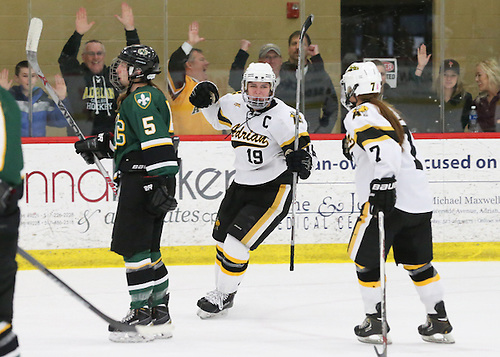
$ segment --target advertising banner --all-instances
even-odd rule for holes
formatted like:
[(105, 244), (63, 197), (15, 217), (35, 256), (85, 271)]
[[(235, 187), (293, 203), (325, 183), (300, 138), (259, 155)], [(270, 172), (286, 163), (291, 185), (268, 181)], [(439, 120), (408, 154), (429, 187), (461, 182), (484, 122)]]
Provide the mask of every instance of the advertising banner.
[[(24, 144), (25, 170), (25, 195), (21, 201), (22, 220), (20, 230), (20, 244), (26, 249), (103, 248), (109, 247), (117, 202), (113, 198), (103, 178), (93, 165), (86, 165), (82, 158), (75, 154), (72, 143), (52, 143), (48, 144)], [(483, 242), (500, 241), (500, 165), (499, 139), (427, 139), (415, 141), (429, 179), (434, 198), (433, 230), (435, 242)], [(162, 242), (163, 246), (212, 245), (211, 233), (218, 207), (234, 175), (232, 149), (229, 141), (182, 141), (179, 148), (182, 164), (177, 180), (178, 209), (168, 214), (165, 220)], [(319, 160), (315, 171), (309, 179), (298, 183), (296, 210), (297, 217), (296, 244), (329, 243), (347, 243), (359, 213), (360, 206), (355, 193), (353, 164), (342, 155), (341, 140), (314, 140), (314, 147)], [(264, 243), (269, 244), (287, 244), (290, 239), (291, 219), (289, 215)], [(112, 173), (112, 160), (102, 160), (104, 166)]]

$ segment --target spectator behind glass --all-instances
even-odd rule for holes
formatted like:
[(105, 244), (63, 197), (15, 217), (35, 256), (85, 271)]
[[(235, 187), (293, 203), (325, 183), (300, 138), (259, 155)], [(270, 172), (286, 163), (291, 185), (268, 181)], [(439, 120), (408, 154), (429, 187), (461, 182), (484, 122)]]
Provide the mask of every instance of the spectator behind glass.
[(394, 89), (390, 87), (390, 85), (386, 82), (387, 78), (387, 71), (383, 62), (377, 59), (370, 61), (375, 64), (382, 77), (382, 86), (380, 94), (380, 99), (390, 101), (394, 96)]
[[(306, 34), (304, 40), (305, 65), (304, 70), (305, 75), (302, 84), (305, 91), (304, 115), (309, 125), (309, 133), (331, 133), (338, 115), (338, 102), (336, 93), (330, 77), (324, 68), (324, 63), (319, 52), (318, 45), (312, 44), (309, 35)], [(288, 43), (288, 49), (289, 59), (282, 64), (280, 75), (280, 84), (277, 88), (276, 92), (276, 96), (292, 107), (296, 107), (296, 91), (297, 87), (296, 70), (298, 63), (300, 31), (295, 31), (289, 36)]]
[[(67, 126), (67, 121), (52, 99), (44, 92), (42, 88), (34, 86), (39, 78), (33, 70), (31, 73), (31, 80), (32, 96), (31, 100), (32, 108), (32, 116), (30, 119), (30, 100), (29, 96), (30, 84), (30, 77), (28, 61), (24, 60), (19, 62), (15, 68), (14, 82), (18, 84), (9, 88), (13, 81), (8, 81), (8, 69), (3, 69), (0, 75), (0, 85), (11, 93), (18, 105), (21, 111), (21, 137), (46, 137), (46, 126), (62, 128)], [(56, 75), (54, 89), (59, 97), (68, 108), (70, 107), (67, 97), (67, 90), (64, 80), (60, 75)]]
[[(104, 45), (98, 40), (86, 41), (82, 56), (83, 63), (79, 63), (77, 57), (83, 36), (92, 28), (95, 22), (88, 22), (86, 9), (82, 7), (77, 11), (74, 32), (65, 45), (58, 60), (61, 72), (67, 84), (69, 100), (73, 109), (71, 112), (77, 124), (85, 136), (94, 135), (99, 133), (113, 131), (117, 107), (116, 102), (119, 93), (113, 87), (109, 79), (109, 67), (105, 65), (105, 57), (106, 53)], [(132, 8), (126, 3), (121, 4), (121, 16), (115, 15), (125, 29), (127, 45), (140, 44), (139, 38), (134, 23)], [(75, 135), (72, 129), (68, 127), (68, 135)]]
[(476, 65), (476, 69), (475, 80), (478, 86), (479, 91), (479, 95), (475, 98), (474, 103), (477, 108), (478, 118), (478, 122), (482, 131), (489, 132), (500, 131), (500, 68), (498, 63), (494, 58), (481, 61)]
[[(249, 55), (248, 50), (251, 45), (250, 41), (242, 39), (240, 48), (231, 66), (229, 78), (229, 85), (236, 91), (241, 91), (241, 83), (244, 71)], [(270, 64), (276, 77), (276, 86), (278, 86), (280, 82), (280, 73), (282, 65), (281, 49), (275, 44), (269, 43), (263, 45), (260, 49), (258, 62)]]
[[(472, 95), (465, 91), (462, 79), (460, 73), (460, 65), (456, 60), (450, 59), (445, 59), (441, 65), (438, 77), (434, 81), (428, 97), (435, 105), (436, 112), (433, 116), (441, 117), (440, 107), (442, 98), (445, 106), (444, 111), (444, 132), (463, 132), (468, 125), (469, 120), (470, 108), (472, 104)], [(425, 43), (417, 49), (417, 56), (418, 64), (415, 71), (415, 75), (418, 83), (429, 60), (432, 54), (427, 54)]]
[(189, 24), (188, 36), (188, 40), (181, 45), (177, 50), (172, 53), (168, 63), (168, 85), (169, 93), (171, 98), (170, 105), (173, 117), (174, 129), (176, 135), (206, 135), (221, 134), (221, 132), (214, 129), (208, 122), (199, 109), (194, 107), (189, 101), (189, 97), (193, 89), (198, 82), (205, 81), (208, 77), (206, 72), (210, 63), (205, 57), (201, 49), (193, 47), (206, 39), (199, 36), (199, 25), (196, 21)]

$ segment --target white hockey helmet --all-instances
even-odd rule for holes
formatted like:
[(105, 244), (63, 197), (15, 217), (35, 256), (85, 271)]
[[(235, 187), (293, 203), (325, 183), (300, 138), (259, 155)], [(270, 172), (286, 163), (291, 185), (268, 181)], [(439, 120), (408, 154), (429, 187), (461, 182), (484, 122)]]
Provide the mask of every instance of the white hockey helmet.
[(380, 93), (382, 84), (382, 80), (381, 75), (375, 64), (372, 62), (353, 62), (347, 69), (340, 82), (341, 88), (341, 104), (349, 110), (355, 107), (355, 103), (350, 102), (350, 97), (366, 94)]
[[(274, 97), (276, 84), (276, 77), (271, 66), (267, 63), (250, 63), (243, 76), (241, 86), (241, 90), (244, 101), (253, 109), (258, 110), (265, 108), (271, 102)], [(268, 97), (257, 97), (249, 96), (247, 92), (249, 82), (259, 82), (270, 83), (270, 93)]]

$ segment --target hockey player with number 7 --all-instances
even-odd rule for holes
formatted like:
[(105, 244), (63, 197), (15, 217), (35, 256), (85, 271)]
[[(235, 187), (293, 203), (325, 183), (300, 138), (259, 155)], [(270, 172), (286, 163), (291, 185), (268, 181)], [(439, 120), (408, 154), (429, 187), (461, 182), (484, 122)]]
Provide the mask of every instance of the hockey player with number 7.
[(251, 63), (244, 73), (240, 92), (225, 95), (220, 100), (217, 87), (211, 82), (200, 82), (193, 90), (189, 100), (196, 107), (201, 108), (205, 117), (215, 129), (231, 129), (231, 142), (235, 156), (235, 176), (219, 208), (212, 235), (216, 242), (215, 289), (197, 301), (198, 316), (203, 319), (219, 315), (233, 306), (233, 299), (248, 267), (250, 251), (256, 249), (287, 215), (292, 201), (292, 188), (293, 172), (297, 172), (300, 179), (308, 179), (312, 168), (314, 153), (311, 145), (306, 122), (301, 113), (299, 119), (298, 150), (294, 150), (296, 110), (274, 97), (276, 86), (276, 77), (270, 65), (266, 63)]
[(112, 235), (111, 250), (124, 257), (129, 293), (131, 297), (130, 310), (122, 322), (131, 325), (146, 325), (154, 327), (154, 334), (142, 335), (137, 332), (126, 332), (109, 325), (110, 340), (114, 342), (146, 342), (158, 338), (168, 338), (172, 336), (170, 315), (168, 307), (169, 299), (168, 287), (169, 281), (168, 271), (162, 261), (160, 250), (160, 240), (166, 213), (176, 208), (175, 191), (175, 176), (178, 171), (178, 158), (172, 142), (173, 127), (169, 105), (164, 94), (151, 81), (160, 72), (158, 55), (151, 47), (143, 45), (134, 45), (124, 48), (110, 66), (110, 80), (117, 90), (122, 93), (118, 99), (119, 111), (115, 124), (114, 143), (114, 152), (109, 148), (114, 136), (109, 133), (104, 133), (78, 141), (75, 145), (77, 152), (83, 156), (87, 163), (93, 163), (95, 153), (98, 158), (114, 157), (116, 174), (119, 178), (120, 193)]
[(341, 79), (342, 103), (349, 111), (344, 120), (346, 135), (343, 141), (344, 156), (355, 162), (356, 188), (359, 202), (363, 203), (360, 215), (354, 227), (348, 247), (348, 252), (355, 265), (366, 315), (364, 322), (353, 329), (360, 342), (383, 344), (381, 306), (382, 299), (380, 273), (379, 239), (377, 219), (378, 212), (383, 212), (385, 219), (385, 257), (392, 246), (396, 264), (403, 264), (414, 284), (427, 313), (427, 322), (417, 328), (424, 342), (453, 343), (454, 339), (450, 334), (452, 327), (447, 317), (443, 299), (443, 290), (439, 275), (432, 264), (433, 252), (431, 225), (432, 209), (432, 197), (422, 163), (418, 158), (412, 135), (398, 112), (379, 98), (381, 83), (381, 76), (374, 63), (352, 63)]

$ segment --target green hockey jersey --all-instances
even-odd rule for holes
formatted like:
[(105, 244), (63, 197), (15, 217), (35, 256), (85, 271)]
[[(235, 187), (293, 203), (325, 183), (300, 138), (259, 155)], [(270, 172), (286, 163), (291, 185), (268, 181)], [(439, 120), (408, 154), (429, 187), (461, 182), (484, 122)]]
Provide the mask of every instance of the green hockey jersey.
[(147, 85), (137, 89), (126, 97), (121, 104), (115, 125), (115, 168), (120, 168), (121, 161), (127, 154), (135, 151), (142, 153), (142, 161), (139, 166), (143, 166), (149, 175), (157, 175), (174, 176), (178, 171), (178, 163), (172, 140), (173, 128), (171, 117), (171, 110), (164, 94), (155, 87)]
[(22, 183), (21, 171), (23, 167), (23, 160), (21, 144), (21, 112), (16, 102), (10, 93), (6, 90), (0, 87), (0, 175), (0, 179), (12, 186), (16, 186)]

